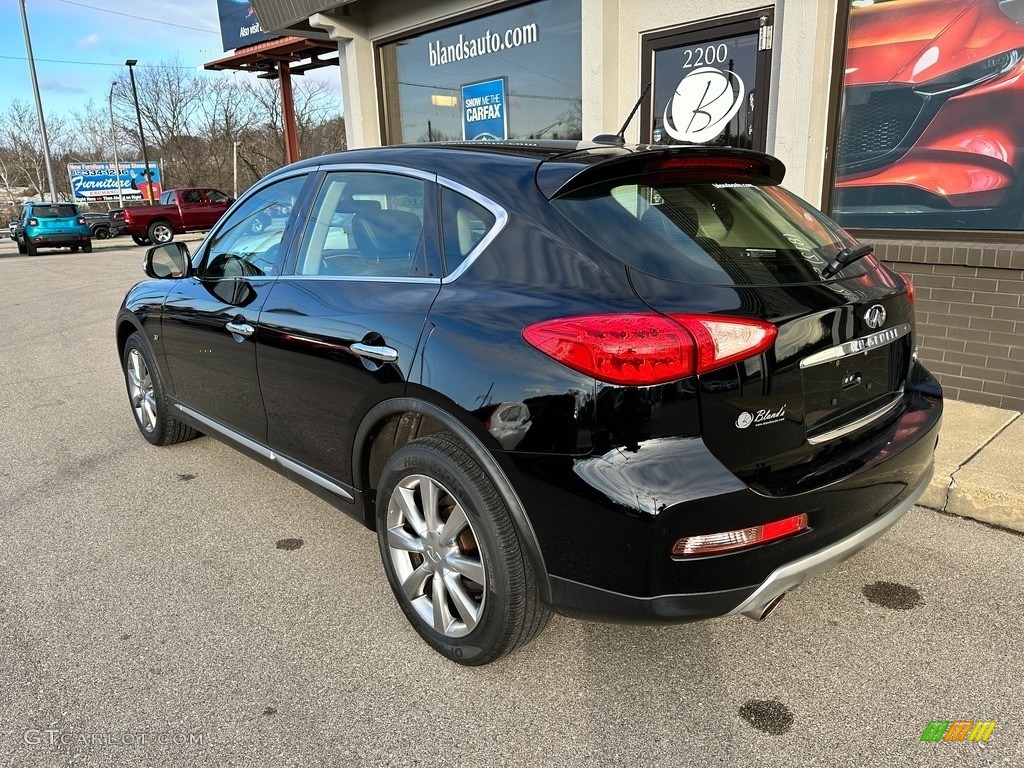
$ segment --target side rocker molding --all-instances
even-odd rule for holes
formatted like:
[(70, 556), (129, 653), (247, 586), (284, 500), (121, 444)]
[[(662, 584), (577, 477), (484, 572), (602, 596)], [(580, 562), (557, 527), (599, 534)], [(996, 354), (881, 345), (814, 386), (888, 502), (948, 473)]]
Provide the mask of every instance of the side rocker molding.
[(467, 426), (436, 405), (414, 398), (405, 397), (391, 399), (380, 403), (366, 413), (355, 434), (353, 461), (353, 478), (359, 478), (365, 458), (365, 448), (368, 444), (367, 437), (373, 427), (388, 416), (398, 413), (409, 412), (419, 413), (437, 422), (456, 435), (485, 470), (508, 507), (524, 550), (534, 569), (540, 600), (550, 606), (552, 597), (548, 574), (536, 534), (520, 499), (499, 463)]

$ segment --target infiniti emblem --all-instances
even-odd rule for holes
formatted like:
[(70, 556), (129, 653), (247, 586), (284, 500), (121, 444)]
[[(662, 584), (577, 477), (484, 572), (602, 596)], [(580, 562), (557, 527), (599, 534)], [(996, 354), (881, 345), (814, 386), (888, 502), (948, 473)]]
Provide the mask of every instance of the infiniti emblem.
[(886, 310), (880, 305), (876, 304), (867, 309), (863, 317), (865, 322), (869, 328), (876, 329), (880, 328), (885, 323), (886, 317)]

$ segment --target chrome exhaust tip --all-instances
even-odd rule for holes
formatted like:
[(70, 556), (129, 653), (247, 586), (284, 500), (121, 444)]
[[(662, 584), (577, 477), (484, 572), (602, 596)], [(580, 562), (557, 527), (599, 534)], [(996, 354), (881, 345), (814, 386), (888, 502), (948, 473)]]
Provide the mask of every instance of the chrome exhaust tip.
[(785, 596), (785, 591), (772, 599), (763, 606), (743, 612), (742, 615), (756, 621), (764, 621), (774, 610)]

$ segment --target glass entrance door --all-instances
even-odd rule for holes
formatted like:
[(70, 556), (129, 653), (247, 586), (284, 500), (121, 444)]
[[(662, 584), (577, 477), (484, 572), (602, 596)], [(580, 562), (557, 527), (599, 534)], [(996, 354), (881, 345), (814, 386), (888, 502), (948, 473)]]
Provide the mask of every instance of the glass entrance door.
[(767, 9), (724, 20), (713, 20), (644, 36), (642, 43), (642, 81), (653, 84), (641, 114), (641, 140), (654, 144), (699, 144), (740, 147), (764, 150), (766, 145), (768, 88), (771, 62), (772, 10)]

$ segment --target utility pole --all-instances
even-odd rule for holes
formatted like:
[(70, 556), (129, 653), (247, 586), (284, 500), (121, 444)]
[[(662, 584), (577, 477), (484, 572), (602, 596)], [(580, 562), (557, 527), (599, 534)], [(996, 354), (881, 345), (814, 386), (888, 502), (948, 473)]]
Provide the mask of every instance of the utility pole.
[(124, 208), (123, 194), (121, 182), (121, 171), (119, 163), (115, 123), (112, 108), (112, 98), (113, 92), (116, 82), (112, 82), (110, 88), (108, 95), (108, 103), (110, 115), (111, 131), (113, 149), (115, 172), (117, 183), (117, 189), (119, 204), (119, 208)]
[(153, 196), (152, 179), (148, 159), (148, 155), (144, 137), (143, 128), (134, 74), (134, 67), (138, 61), (134, 59), (128, 59), (125, 63), (129, 70), (132, 93), (137, 118), (139, 135), (142, 151), (144, 163), (144, 182), (146, 186), (146, 192), (144, 196), (149, 206), (154, 204)]
[(50, 151), (44, 117), (30, 37), (26, 9), (25, 0), (20, 0), (20, 8), (26, 45), (26, 49), (34, 95), (43, 151), (50, 189), (51, 202), (57, 202), (57, 194)]

